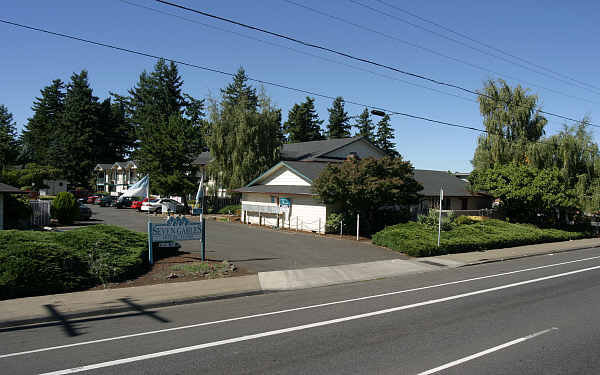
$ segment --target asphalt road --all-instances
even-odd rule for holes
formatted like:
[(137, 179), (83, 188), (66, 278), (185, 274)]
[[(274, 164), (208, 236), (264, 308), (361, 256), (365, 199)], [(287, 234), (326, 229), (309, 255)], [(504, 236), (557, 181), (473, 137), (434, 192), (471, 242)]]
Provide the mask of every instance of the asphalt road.
[(68, 373), (97, 374), (461, 374), (595, 374), (600, 372), (600, 254), (597, 249), (572, 252), (426, 273), (382, 280), (176, 306), (131, 314), (116, 315), (13, 328), (0, 330), (0, 366), (5, 374), (64, 374)]
[[(366, 243), (324, 237), (311, 234), (276, 231), (264, 228), (250, 227), (237, 223), (225, 223), (207, 219), (206, 237), (207, 245), (207, 257), (211, 259), (228, 260), (248, 270), (257, 272), (349, 264), (391, 259), (408, 259), (405, 255)], [(119, 209), (108, 207), (91, 206), (94, 213), (92, 222), (116, 225), (146, 233), (148, 216), (130, 209)], [(180, 241), (183, 251), (200, 252), (200, 243), (193, 241)], [(162, 222), (165, 218), (149, 216), (153, 222)]]

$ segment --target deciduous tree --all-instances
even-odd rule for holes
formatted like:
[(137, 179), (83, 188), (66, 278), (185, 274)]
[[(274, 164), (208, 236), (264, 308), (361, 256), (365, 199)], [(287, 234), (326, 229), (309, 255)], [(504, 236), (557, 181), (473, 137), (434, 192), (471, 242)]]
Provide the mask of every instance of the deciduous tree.
[(339, 204), (343, 209), (345, 214), (355, 215), (359, 213), (363, 217), (367, 219), (367, 233), (369, 233), (375, 222), (376, 211), (380, 208), (387, 205), (394, 205), (407, 206), (418, 202), (419, 197), (418, 192), (424, 188), (414, 179), (414, 169), (410, 162), (403, 160), (401, 156), (395, 158), (387, 157), (380, 159), (369, 158), (365, 159), (351, 159), (339, 164), (329, 164), (321, 174), (314, 182), (313, 189), (326, 204)]

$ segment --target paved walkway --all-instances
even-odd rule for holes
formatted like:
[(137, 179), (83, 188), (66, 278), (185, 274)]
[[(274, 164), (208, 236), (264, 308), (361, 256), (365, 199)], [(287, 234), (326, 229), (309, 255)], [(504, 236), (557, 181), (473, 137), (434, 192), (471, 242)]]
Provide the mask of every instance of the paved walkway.
[(564, 242), (550, 243), (502, 249), (439, 256), (426, 258), (396, 259), (336, 266), (265, 272), (260, 272), (256, 275), (200, 281), (163, 284), (136, 287), (88, 291), (0, 301), (0, 327), (4, 327), (50, 321), (59, 321), (84, 316), (131, 311), (143, 314), (150, 308), (205, 300), (263, 293), (267, 291), (306, 288), (396, 276), (419, 272), (426, 272), (449, 267), (456, 267), (544, 254), (600, 247), (600, 239), (585, 239)]

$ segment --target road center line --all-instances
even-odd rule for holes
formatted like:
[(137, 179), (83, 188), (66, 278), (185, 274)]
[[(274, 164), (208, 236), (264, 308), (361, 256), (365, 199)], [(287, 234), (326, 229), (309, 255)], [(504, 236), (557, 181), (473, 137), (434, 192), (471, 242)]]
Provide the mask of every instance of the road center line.
[(531, 334), (508, 342), (485, 350), (460, 359), (456, 360), (435, 368), (422, 372), (416, 375), (428, 375), (433, 374), (438, 372), (458, 365), (483, 356), (506, 348), (523, 342), (558, 329), (559, 328), (554, 327), (549, 329), (548, 329)]
[(475, 291), (427, 301), (406, 305), (350, 316), (281, 329), (227, 339), (191, 346), (174, 349), (153, 353), (83, 366), (39, 374), (42, 375), (63, 375), (126, 364), (151, 359), (162, 357), (230, 344), (262, 338), (281, 334), (293, 332), (350, 321), (367, 318), (404, 310), (460, 299), (476, 295), (493, 292), (510, 288), (568, 276), (584, 272), (600, 269), (600, 266), (586, 268), (572, 271), (495, 287)]
[(424, 290), (465, 283), (515, 274), (542, 269), (592, 260), (600, 259), (600, 255), (576, 260), (535, 267), (472, 278), (421, 287), (356, 298), (325, 303), (306, 306), (269, 312), (214, 321), (199, 323), (183, 326), (119, 336), (62, 345), (0, 355), (0, 359), (48, 351), (106, 342), (175, 331), (195, 328), (237, 321), (263, 317), (304, 310), (312, 309), (340, 304), (360, 301), (389, 296)]

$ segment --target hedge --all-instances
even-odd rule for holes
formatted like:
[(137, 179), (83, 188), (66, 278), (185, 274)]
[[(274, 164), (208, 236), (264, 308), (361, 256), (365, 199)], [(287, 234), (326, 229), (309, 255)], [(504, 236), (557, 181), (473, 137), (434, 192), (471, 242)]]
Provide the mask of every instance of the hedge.
[(135, 277), (147, 270), (147, 242), (145, 234), (107, 225), (96, 225), (64, 232), (23, 231), (11, 230), (0, 232), (0, 299), (13, 298), (74, 291), (113, 281), (120, 281)]
[(583, 231), (571, 231), (555, 229), (542, 229), (530, 224), (513, 224), (498, 220), (492, 219), (460, 225), (455, 225), (450, 229), (441, 233), (440, 248), (437, 247), (437, 230), (429, 226), (415, 222), (411, 222), (388, 227), (372, 236), (372, 243), (382, 246), (413, 256), (428, 256), (503, 248), (542, 243), (561, 241), (591, 237), (590, 233)]

